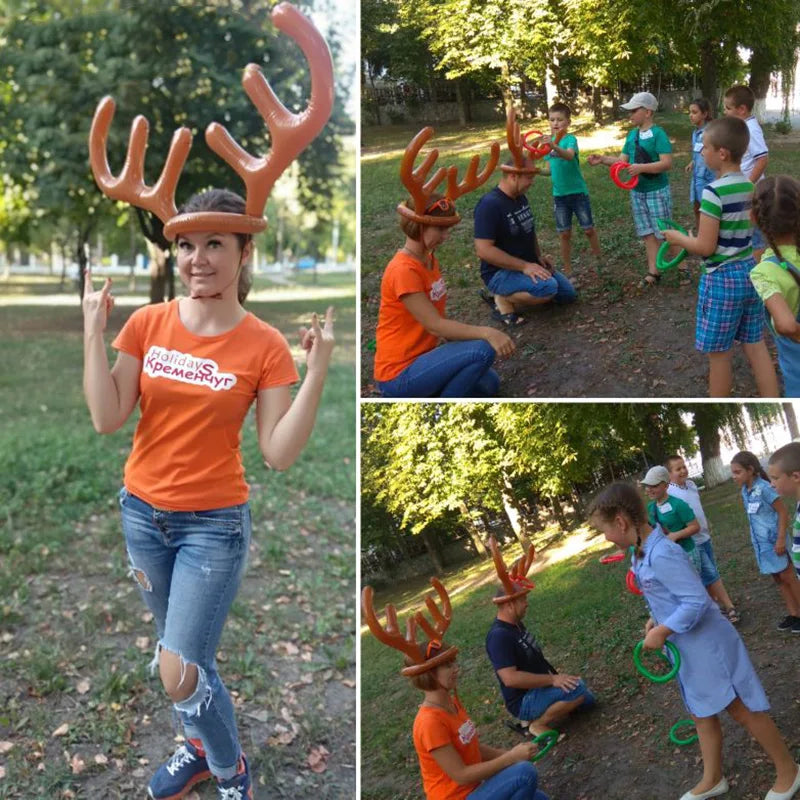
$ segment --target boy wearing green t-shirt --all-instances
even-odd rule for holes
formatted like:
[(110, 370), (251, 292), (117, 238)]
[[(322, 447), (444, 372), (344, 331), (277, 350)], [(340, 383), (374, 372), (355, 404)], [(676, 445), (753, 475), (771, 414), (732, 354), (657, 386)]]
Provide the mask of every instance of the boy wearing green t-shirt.
[(700, 525), (691, 507), (683, 500), (667, 493), (670, 477), (668, 470), (662, 466), (655, 466), (649, 470), (641, 482), (650, 501), (647, 507), (648, 518), (651, 525), (660, 525), (667, 537), (682, 547), (696, 571), (700, 573), (700, 558), (692, 536), (700, 531)]
[(630, 121), (635, 127), (628, 133), (620, 157), (591, 154), (586, 160), (592, 167), (601, 164), (609, 166), (619, 161), (627, 162), (629, 175), (639, 177), (638, 183), (631, 191), (631, 203), (636, 234), (643, 239), (646, 249), (648, 271), (643, 280), (643, 286), (654, 286), (662, 278), (656, 267), (656, 258), (663, 235), (658, 226), (658, 219), (670, 220), (671, 216), (671, 194), (667, 173), (672, 165), (672, 147), (666, 132), (652, 121), (658, 106), (658, 100), (650, 92), (640, 92), (633, 95), (630, 101), (620, 107), (630, 112)]
[(598, 238), (593, 222), (588, 190), (579, 165), (579, 152), (577, 138), (568, 131), (571, 121), (571, 110), (565, 103), (555, 103), (549, 109), (549, 120), (551, 128), (550, 144), (553, 150), (543, 159), (546, 163), (540, 169), (541, 174), (550, 175), (552, 180), (556, 229), (560, 240), (560, 248), (563, 273), (571, 277), (571, 242), (572, 218), (574, 214), (587, 237), (591, 250), (598, 262), (602, 254)]

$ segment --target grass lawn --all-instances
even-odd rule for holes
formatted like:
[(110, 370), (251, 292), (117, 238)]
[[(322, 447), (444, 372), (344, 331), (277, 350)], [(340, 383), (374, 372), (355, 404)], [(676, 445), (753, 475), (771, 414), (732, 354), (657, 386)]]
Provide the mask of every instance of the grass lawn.
[[(697, 746), (678, 748), (670, 744), (666, 736), (672, 723), (687, 716), (676, 685), (656, 686), (639, 677), (632, 662), (632, 646), (641, 639), (647, 614), (644, 602), (623, 588), (627, 562), (601, 566), (599, 556), (615, 549), (589, 529), (579, 528), (539, 550), (531, 575), (534, 581), (526, 622), (541, 643), (546, 657), (559, 671), (581, 675), (599, 698), (599, 709), (561, 724), (566, 738), (538, 764), (540, 787), (552, 798), (588, 799), (634, 797), (638, 800), (667, 800), (690, 788), (698, 777)], [(712, 525), (714, 548), (723, 582), (744, 617), (739, 627), (773, 706), (773, 716), (797, 755), (800, 742), (795, 719), (795, 643), (773, 629), (785, 612), (771, 580), (758, 574), (738, 491), (730, 482), (703, 494), (704, 507)], [(421, 797), (421, 783), (411, 735), (413, 719), (422, 696), (399, 673), (403, 656), (380, 643), (363, 627), (361, 643), (362, 797), (379, 800)], [(509, 748), (521, 740), (502, 724), (508, 717), (483, 643), (495, 611), (491, 600), (497, 580), (490, 558), (451, 570), (440, 577), (451, 595), (454, 617), (445, 639), (459, 647), (459, 696), (479, 729), (481, 740), (492, 746)], [(771, 784), (766, 759), (738, 727), (725, 722), (725, 769), (730, 780), (734, 775), (738, 784), (730, 797), (748, 800), (762, 797)], [(380, 612), (387, 601), (397, 604), (402, 631), (407, 611), (424, 609), (423, 596), (431, 587), (419, 579), (376, 595), (375, 606)], [(520, 553), (518, 545), (504, 552), (508, 564)]]
[[(129, 575), (116, 498), (136, 419), (109, 437), (94, 433), (82, 396), (82, 320), (77, 298), (72, 306), (23, 305), (4, 309), (0, 318), (0, 397), (0, 643), (0, 763), (5, 771), (0, 796), (11, 798), (140, 798), (153, 769), (175, 748), (170, 706), (159, 682), (146, 671), (155, 643), (152, 623)], [(254, 772), (256, 792), (276, 797), (317, 796), (321, 798), (352, 796), (355, 778), (354, 557), (355, 422), (354, 395), (355, 288), (335, 301), (337, 344), (313, 437), (297, 464), (284, 474), (267, 472), (259, 455), (252, 416), (244, 424), (243, 448), (253, 514), (253, 536), (246, 577), (223, 634), (219, 658), (221, 674), (234, 695), (241, 738)], [(254, 302), (248, 308), (284, 332), (300, 361), (295, 332), (313, 310), (324, 311), (327, 300)], [(115, 308), (105, 341), (110, 342), (134, 307)], [(308, 755), (322, 754), (323, 772), (309, 769)], [(208, 783), (197, 790), (200, 798), (216, 797), (216, 790)]]
[[(680, 286), (677, 272), (668, 273), (657, 288), (648, 291), (637, 286), (646, 270), (644, 248), (634, 233), (629, 194), (613, 185), (606, 167), (589, 167), (584, 157), (591, 152), (618, 154), (629, 126), (626, 120), (597, 127), (589, 117), (576, 117), (570, 130), (578, 136), (582, 171), (588, 185), (594, 219), (604, 253), (601, 272), (590, 263), (588, 243), (575, 222), (573, 236), (573, 265), (580, 278), (581, 295), (577, 306), (543, 308), (530, 312), (528, 325), (513, 333), (518, 349), (510, 359), (497, 365), (502, 381), (501, 396), (705, 396), (706, 357), (694, 351), (694, 321), (699, 263), (692, 258), (693, 282)], [(372, 394), (372, 365), (382, 269), (403, 241), (394, 207), (406, 196), (398, 172), (403, 150), (422, 125), (410, 126), (365, 127), (361, 168), (362, 203), (361, 286), (362, 318), (362, 394)], [(448, 288), (448, 316), (471, 324), (490, 325), (489, 309), (476, 296), (482, 284), (473, 245), (473, 210), (481, 195), (495, 186), (501, 174), (497, 171), (485, 185), (457, 201), (463, 221), (455, 227), (448, 241), (437, 251)], [(491, 139), (502, 143), (501, 161), (507, 157), (504, 128), (500, 122), (460, 128), (453, 124), (439, 125), (425, 152), (436, 146), (441, 151), (437, 165), (457, 165), (461, 176), (472, 154), (479, 153), (484, 164)], [(665, 128), (673, 144), (674, 165), (669, 174), (673, 200), (673, 219), (689, 228), (695, 224), (689, 202), (689, 179), (683, 168), (690, 159), (691, 127), (685, 114), (657, 114), (656, 121)], [(559, 248), (553, 217), (550, 178), (538, 175), (527, 195), (535, 216), (541, 249), (558, 260)], [(766, 133), (770, 152), (769, 174), (800, 172), (800, 154), (795, 137)], [(755, 388), (744, 360), (737, 354), (735, 392), (744, 397)], [(549, 130), (546, 121), (525, 122), (524, 129)], [(650, 324), (657, 312), (658, 325)]]

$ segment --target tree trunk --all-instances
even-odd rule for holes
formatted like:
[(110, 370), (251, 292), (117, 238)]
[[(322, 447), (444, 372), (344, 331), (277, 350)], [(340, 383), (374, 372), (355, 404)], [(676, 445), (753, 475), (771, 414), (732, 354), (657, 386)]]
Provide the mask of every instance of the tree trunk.
[(513, 95), (511, 89), (511, 79), (509, 67), (507, 63), (503, 63), (501, 70), (501, 77), (502, 83), (501, 90), (503, 95), (506, 114), (513, 108)]
[(167, 269), (168, 251), (164, 251), (153, 242), (148, 241), (149, 266), (150, 280), (150, 297), (149, 301), (151, 304), (163, 302), (168, 291)]
[(455, 83), (456, 95), (459, 119), (459, 124), (463, 127), (465, 127), (467, 123), (467, 115), (461, 85), (461, 81), (459, 78)]
[(374, 81), (374, 76), (372, 68), (368, 66), (367, 70), (369, 78), (371, 89), (372, 98), (374, 106), (374, 112), (377, 127), (383, 125), (381, 114), (380, 104)]
[(789, 430), (792, 441), (800, 439), (800, 429), (798, 429), (798, 424), (795, 412), (791, 402), (784, 402), (782, 406), (787, 426)]
[(702, 42), (700, 47), (701, 63), (701, 87), (702, 95), (712, 103), (712, 107), (717, 110), (719, 105), (718, 84), (717, 43), (710, 39)]
[(592, 110), (595, 122), (599, 124), (601, 123), (603, 118), (602, 95), (601, 87), (597, 86), (592, 86)]
[(766, 49), (756, 45), (751, 52), (750, 65), (750, 78), (749, 85), (755, 96), (755, 104), (753, 112), (759, 121), (763, 119), (766, 103), (766, 97), (770, 83), (771, 74), (775, 66)]
[(562, 506), (558, 497), (553, 496), (550, 499), (553, 511), (559, 526), (564, 530), (568, 525), (567, 520)]
[(438, 545), (435, 539), (427, 529), (423, 529), (421, 533), (423, 540), (434, 567), (436, 574), (441, 574), (444, 570), (444, 565), (441, 554), (438, 548)]
[(522, 512), (511, 491), (512, 487), (507, 477), (503, 478), (504, 487), (501, 492), (504, 509), (514, 535), (518, 541), (522, 542), (525, 534), (523, 516)]
[(702, 463), (705, 484), (708, 489), (725, 482), (729, 476), (724, 466), (720, 455), (721, 445), (721, 439), (716, 416), (713, 411), (708, 412), (699, 405), (694, 412), (694, 424), (698, 439)]
[(473, 546), (478, 556), (482, 558), (487, 558), (487, 551), (480, 533), (477, 529), (473, 520), (464, 501), (460, 502), (460, 510), (464, 524), (466, 528)]

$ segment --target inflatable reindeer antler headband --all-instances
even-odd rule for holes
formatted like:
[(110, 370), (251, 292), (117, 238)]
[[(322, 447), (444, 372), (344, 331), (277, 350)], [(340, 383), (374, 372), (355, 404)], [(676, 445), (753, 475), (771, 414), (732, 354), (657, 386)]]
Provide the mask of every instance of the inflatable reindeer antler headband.
[(455, 658), (458, 652), (458, 648), (451, 646), (431, 657), (422, 651), (416, 641), (416, 630), (418, 624), (430, 639), (429, 652), (433, 644), (441, 646), (443, 637), (451, 622), (452, 612), (448, 593), (440, 581), (432, 577), (430, 582), (440, 597), (442, 610), (437, 607), (432, 594), (426, 596), (425, 602), (435, 624), (431, 625), (420, 611), (411, 615), (407, 620), (405, 638), (398, 628), (396, 610), (393, 604), (387, 604), (385, 611), (387, 622), (385, 629), (381, 624), (376, 615), (373, 605), (373, 589), (369, 585), (363, 588), (361, 601), (363, 617), (374, 636), (383, 643), (403, 653), (411, 659), (414, 663), (401, 669), (401, 673), (406, 676), (419, 675)]
[[(418, 168), (414, 170), (414, 162), (422, 147), (434, 133), (434, 129), (430, 126), (421, 130), (411, 141), (405, 151), (401, 164), (400, 172), (401, 180), (408, 190), (414, 205), (413, 210), (404, 202), (398, 205), (397, 210), (402, 216), (421, 224), (446, 227), (454, 225), (460, 221), (460, 217), (456, 212), (454, 203), (456, 199), (474, 190), (486, 182), (496, 167), (499, 159), (499, 145), (495, 142), (491, 142), (489, 159), (480, 175), (477, 171), (480, 158), (477, 154), (470, 161), (464, 180), (457, 182), (458, 167), (440, 167), (426, 183), (426, 177), (438, 157), (438, 149), (433, 149)], [(431, 195), (446, 176), (447, 188), (445, 194), (445, 203), (441, 210), (449, 210), (450, 214), (433, 216), (427, 213), (433, 209), (429, 207)]]
[(245, 214), (214, 212), (198, 212), (178, 215), (175, 203), (175, 189), (192, 143), (192, 133), (184, 126), (174, 133), (164, 169), (153, 187), (144, 185), (144, 157), (148, 136), (148, 120), (139, 114), (133, 121), (126, 160), (119, 177), (112, 176), (107, 159), (106, 140), (115, 110), (115, 101), (108, 95), (98, 105), (92, 122), (89, 140), (90, 164), (97, 184), (110, 199), (126, 202), (152, 212), (164, 222), (164, 236), (171, 241), (180, 233), (207, 231), (254, 234), (266, 228), (263, 211), (271, 189), (280, 175), (320, 132), (330, 117), (334, 96), (332, 59), (327, 44), (313, 24), (291, 4), (284, 2), (272, 9), (272, 20), (276, 27), (294, 39), (302, 50), (310, 66), (311, 80), (311, 96), (307, 108), (300, 114), (291, 114), (279, 100), (257, 65), (251, 63), (245, 68), (242, 83), (246, 93), (263, 117), (271, 133), (271, 150), (264, 158), (253, 157), (238, 145), (224, 127), (214, 121), (206, 128), (206, 141), (209, 147), (235, 170), (245, 183), (247, 193)]
[(494, 537), (492, 536), (489, 541), (496, 571), (506, 593), (507, 594), (493, 598), (494, 604), (502, 604), (521, 597), (534, 588), (534, 584), (526, 576), (535, 557), (535, 550), (533, 545), (529, 546), (528, 552), (515, 562), (508, 573), (505, 564)]
[(525, 157), (523, 139), (513, 108), (509, 108), (507, 113), (506, 128), (506, 135), (508, 147), (514, 161), (514, 166), (504, 164), (500, 166), (501, 170), (507, 173), (516, 174), (535, 174), (540, 171), (530, 160)]

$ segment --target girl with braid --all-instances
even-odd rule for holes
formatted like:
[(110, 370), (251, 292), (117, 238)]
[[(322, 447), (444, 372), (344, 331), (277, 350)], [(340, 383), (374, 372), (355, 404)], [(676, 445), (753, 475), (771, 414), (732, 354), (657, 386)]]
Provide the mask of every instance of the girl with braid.
[(615, 483), (603, 490), (593, 501), (589, 510), (590, 523), (622, 550), (634, 545), (633, 570), (652, 614), (645, 627), (644, 649), (661, 650), (668, 639), (679, 649), (681, 660), (677, 678), (683, 701), (696, 726), (703, 762), (703, 778), (680, 800), (700, 800), (721, 796), (729, 791), (729, 783), (722, 773), (722, 732), (719, 715), (724, 709), (759, 743), (776, 768), (776, 779), (764, 800), (789, 800), (800, 791), (800, 767), (794, 761), (780, 733), (767, 712), (769, 703), (743, 643), (736, 630), (711, 599), (678, 544), (667, 538), (659, 525), (651, 526), (637, 489), (629, 483)]
[(766, 177), (755, 186), (751, 218), (763, 232), (768, 244), (759, 264), (750, 273), (750, 279), (766, 307), (767, 322), (776, 341), (780, 369), (783, 376), (785, 397), (800, 397), (800, 271), (800, 181), (786, 175)]
[(777, 587), (786, 606), (787, 614), (777, 625), (777, 630), (800, 634), (800, 587), (790, 555), (791, 543), (787, 546), (788, 514), (779, 493), (774, 488), (755, 454), (748, 451), (741, 451), (732, 457), (731, 472), (734, 482), (740, 487), (742, 500), (749, 524), (751, 540), (760, 574), (771, 576)]

